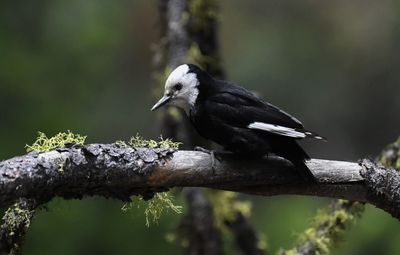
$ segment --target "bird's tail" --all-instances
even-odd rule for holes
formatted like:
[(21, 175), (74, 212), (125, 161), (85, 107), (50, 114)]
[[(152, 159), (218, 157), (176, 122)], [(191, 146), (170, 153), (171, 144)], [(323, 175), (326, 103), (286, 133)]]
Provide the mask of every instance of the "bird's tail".
[(305, 182), (317, 182), (317, 180), (313, 174), (307, 166), (305, 162), (310, 159), (310, 158), (300, 145), (295, 141), (297, 140), (287, 138), (283, 139), (279, 137), (281, 139), (273, 140), (272, 143), (274, 153), (290, 161), (294, 165), (295, 169)]
[(281, 143), (280, 147), (277, 151), (279, 156), (281, 156), (285, 158), (291, 162), (295, 167), (295, 168), (298, 173), (303, 179), (304, 181), (309, 182), (317, 182), (317, 180), (313, 174), (307, 166), (305, 162), (311, 158), (307, 155), (307, 154), (296, 141), (292, 140), (288, 141), (285, 142), (287, 143)]
[(295, 167), (295, 168), (298, 173), (304, 180), (304, 181), (311, 182), (315, 183), (318, 180), (316, 178), (308, 167), (305, 162), (305, 159), (293, 158), (287, 158)]
[(319, 135), (316, 133), (312, 131), (303, 129), (301, 132), (304, 134), (306, 138), (311, 138), (320, 140), (324, 141), (327, 141), (327, 138), (324, 137)]

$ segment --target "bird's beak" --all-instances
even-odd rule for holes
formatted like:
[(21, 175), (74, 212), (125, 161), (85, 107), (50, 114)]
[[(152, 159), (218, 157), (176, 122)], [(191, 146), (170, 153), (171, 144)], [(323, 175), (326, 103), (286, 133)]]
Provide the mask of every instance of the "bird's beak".
[(168, 96), (164, 95), (151, 109), (151, 111), (153, 111), (161, 107), (169, 102), (171, 98), (171, 96)]

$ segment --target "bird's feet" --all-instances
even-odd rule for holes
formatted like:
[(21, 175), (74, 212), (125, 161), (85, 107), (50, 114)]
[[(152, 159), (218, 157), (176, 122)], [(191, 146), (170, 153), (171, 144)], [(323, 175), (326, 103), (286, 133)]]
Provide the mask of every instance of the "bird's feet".
[(215, 174), (215, 169), (216, 171), (215, 164), (215, 159), (217, 158), (219, 160), (216, 156), (215, 154), (216, 154), (214, 150), (209, 150), (199, 146), (197, 146), (193, 149), (196, 151), (198, 151), (206, 153), (210, 155), (211, 159), (211, 165), (212, 173)]

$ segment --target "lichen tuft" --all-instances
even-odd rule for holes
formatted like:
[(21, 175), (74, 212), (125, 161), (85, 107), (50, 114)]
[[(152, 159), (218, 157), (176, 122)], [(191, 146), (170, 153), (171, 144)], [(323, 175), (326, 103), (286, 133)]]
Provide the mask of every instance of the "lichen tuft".
[[(179, 142), (175, 142), (168, 138), (164, 139), (161, 135), (159, 141), (151, 140), (153, 139), (148, 140), (144, 139), (144, 138), (137, 134), (136, 135), (136, 136), (131, 137), (128, 143), (129, 145), (137, 147), (159, 148), (167, 148), (178, 149), (181, 143)], [(121, 144), (122, 144), (121, 141), (117, 141)]]
[(2, 219), (5, 223), (7, 226), (9, 236), (13, 236), (16, 232), (17, 231), (22, 228), (28, 228), (30, 224), (32, 216), (33, 216), (34, 210), (31, 210), (20, 208), (18, 203), (15, 203), (14, 205), (7, 209), (7, 210), (2, 218)]
[(79, 134), (74, 134), (69, 130), (66, 132), (61, 132), (57, 134), (52, 137), (47, 137), (45, 133), (41, 132), (38, 132), (38, 135), (35, 141), (32, 145), (26, 145), (26, 148), (27, 152), (35, 151), (38, 152), (44, 152), (49, 151), (53, 149), (65, 147), (66, 144), (74, 144), (83, 145), (86, 139), (86, 136), (83, 136)]
[(168, 192), (163, 192), (159, 193), (156, 193), (152, 199), (145, 201), (142, 197), (134, 196), (131, 198), (133, 202), (125, 204), (121, 209), (125, 212), (133, 208), (139, 208), (143, 207), (145, 208), (144, 212), (146, 221), (145, 220), (145, 224), (148, 228), (151, 223), (157, 224), (162, 215), (166, 212), (172, 211), (178, 214), (182, 213), (182, 206), (176, 205), (173, 202), (173, 196)]

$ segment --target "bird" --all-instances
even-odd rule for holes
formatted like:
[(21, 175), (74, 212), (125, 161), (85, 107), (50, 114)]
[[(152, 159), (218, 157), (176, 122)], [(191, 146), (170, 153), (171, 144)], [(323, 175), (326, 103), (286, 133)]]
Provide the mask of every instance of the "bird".
[(169, 75), (165, 83), (165, 88), (163, 96), (151, 109), (151, 112), (165, 105), (172, 105), (184, 110), (195, 129), (201, 136), (222, 146), (226, 151), (246, 157), (263, 157), (271, 153), (284, 158), (292, 163), (303, 179), (315, 182), (315, 177), (305, 163), (310, 158), (297, 141), (304, 138), (310, 138), (320, 140), (327, 140), (323, 137), (304, 128), (303, 124), (296, 118), (270, 103), (265, 101), (246, 89), (228, 81), (213, 78), (210, 74), (193, 64), (182, 64), (174, 69)]

